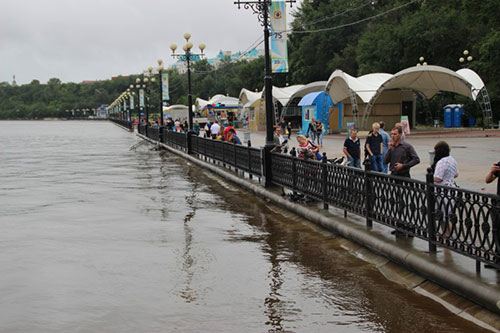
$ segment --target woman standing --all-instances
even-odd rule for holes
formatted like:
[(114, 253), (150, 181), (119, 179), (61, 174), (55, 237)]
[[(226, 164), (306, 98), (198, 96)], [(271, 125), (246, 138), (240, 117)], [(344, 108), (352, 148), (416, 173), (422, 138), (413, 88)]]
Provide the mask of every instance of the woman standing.
[(434, 183), (451, 187), (456, 187), (455, 178), (458, 177), (458, 166), (456, 161), (450, 154), (450, 148), (448, 144), (444, 141), (440, 141), (435, 145), (434, 150), (435, 155), (434, 158), (434, 162), (432, 168), (434, 171)]
[(323, 132), (323, 125), (321, 121), (317, 120), (316, 123), (316, 137), (319, 147), (322, 148)]
[[(446, 142), (440, 141), (435, 145), (434, 150), (435, 155), (432, 167), (434, 171), (434, 183), (440, 185), (451, 187), (456, 187), (455, 178), (458, 177), (458, 166), (456, 161), (450, 154), (450, 147)], [(438, 215), (439, 222), (440, 220), (438, 233), (445, 239), (449, 238), (452, 233), (452, 223), (450, 223), (450, 219), (452, 216), (455, 209), (455, 200), (451, 197), (454, 197), (453, 190), (445, 188), (436, 188), (436, 200)]]

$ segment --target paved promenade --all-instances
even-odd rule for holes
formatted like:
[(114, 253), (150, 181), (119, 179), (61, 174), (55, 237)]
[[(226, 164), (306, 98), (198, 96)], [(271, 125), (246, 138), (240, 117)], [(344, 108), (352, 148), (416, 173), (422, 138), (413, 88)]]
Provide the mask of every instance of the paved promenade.
[[(421, 180), (425, 180), (426, 169), (429, 165), (429, 151), (433, 150), (434, 144), (441, 140), (447, 141), (451, 148), (451, 155), (457, 160), (459, 167), (459, 176), (457, 179), (457, 183), (460, 187), (477, 191), (483, 191), (493, 193), (496, 191), (496, 183), (488, 185), (484, 183), (485, 176), (492, 164), (500, 161), (500, 130), (490, 130), (486, 131), (437, 131), (421, 133), (415, 132), (406, 139), (414, 146), (422, 162), (412, 169), (412, 177)], [(329, 135), (324, 137), (322, 151), (327, 153), (328, 158), (341, 157), (343, 144), (346, 136), (340, 135)], [(265, 132), (253, 132), (250, 135), (253, 146), (262, 146), (265, 142)], [(295, 132), (291, 138), (290, 147), (297, 147), (296, 135)], [(240, 130), (242, 140), (244, 130)], [(360, 142), (364, 144), (365, 140), (363, 137)]]

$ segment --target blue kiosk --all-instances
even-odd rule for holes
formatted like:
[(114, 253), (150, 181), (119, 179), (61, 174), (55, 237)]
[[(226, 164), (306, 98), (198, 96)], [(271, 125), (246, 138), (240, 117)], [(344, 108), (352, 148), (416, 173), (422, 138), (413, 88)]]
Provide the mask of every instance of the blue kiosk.
[[(328, 93), (321, 91), (319, 92), (313, 92), (306, 95), (302, 98), (298, 104), (302, 109), (302, 133), (305, 134), (312, 119), (318, 120), (322, 122), (325, 133), (330, 133), (330, 110), (333, 106), (332, 100)], [(340, 130), (342, 123), (342, 108), (339, 102), (338, 109), (338, 116), (337, 114), (338, 119), (334, 119), (333, 124), (337, 124), (338, 128), (332, 128), (332, 130)]]

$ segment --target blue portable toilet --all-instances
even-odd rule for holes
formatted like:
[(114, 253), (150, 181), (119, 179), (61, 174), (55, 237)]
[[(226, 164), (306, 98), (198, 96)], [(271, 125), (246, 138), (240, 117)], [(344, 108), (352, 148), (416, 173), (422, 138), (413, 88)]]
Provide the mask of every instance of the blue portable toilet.
[(450, 106), (445, 106), (444, 109), (444, 127), (447, 128), (451, 128), (453, 125), (453, 114), (452, 107)]
[[(298, 104), (302, 109), (302, 131), (304, 135), (306, 133), (310, 123), (313, 118), (322, 122), (325, 133), (330, 133), (330, 108), (332, 107), (333, 103), (330, 96), (326, 92), (322, 91), (320, 92), (313, 92), (306, 95), (302, 98)], [(341, 117), (341, 108), (339, 108), (339, 117)], [(343, 122), (340, 121), (340, 127)]]
[(463, 105), (455, 105), (455, 106), (453, 109), (453, 127), (462, 127), (462, 119), (464, 112)]

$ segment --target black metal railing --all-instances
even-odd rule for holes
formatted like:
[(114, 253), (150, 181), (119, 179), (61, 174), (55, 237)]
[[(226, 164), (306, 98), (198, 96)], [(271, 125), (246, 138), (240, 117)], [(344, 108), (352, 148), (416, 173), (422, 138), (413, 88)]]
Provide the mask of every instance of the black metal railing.
[(147, 126), (142, 124), (138, 125), (138, 133), (142, 135), (146, 135), (147, 133)]
[(433, 184), (430, 176), (426, 182), (357, 169), (328, 163), (326, 161), (304, 160), (291, 156), (272, 153), (272, 182), (323, 202), (364, 217), (368, 226), (374, 221), (392, 228), (398, 233), (420, 238), (428, 242), (430, 251), (434, 252), (437, 246), (441, 246), (490, 265), (500, 268), (500, 197), (496, 195), (476, 192)]
[(146, 136), (150, 139), (155, 141), (159, 141), (159, 128), (149, 127), (147, 127), (147, 134)]
[[(271, 182), (316, 200), (322, 201), (325, 208), (331, 205), (365, 218), (367, 227), (371, 227), (374, 221), (394, 229), (396, 233), (416, 237), (426, 241), (430, 252), (435, 252), (438, 245), (476, 260), (476, 269), (479, 270), (481, 261), (500, 269), (500, 196), (491, 194), (476, 192), (434, 184), (432, 173), (428, 173), (426, 182), (412, 179), (399, 177), (328, 163), (325, 155), (322, 161), (300, 159), (294, 156), (271, 152)], [(259, 178), (263, 176), (263, 150), (200, 137), (193, 134), (164, 131), (163, 136), (163, 143), (175, 149), (184, 151), (199, 157), (212, 160)], [(159, 129), (147, 128), (147, 135), (151, 140), (159, 141)], [(146, 126), (140, 125), (139, 133), (146, 133)]]
[(163, 143), (175, 149), (181, 150), (183, 151), (187, 151), (188, 145), (188, 141), (187, 143), (188, 138), (186, 133), (180, 132), (169, 131), (165, 131), (163, 135)]
[(191, 152), (223, 163), (224, 165), (231, 166), (238, 170), (246, 172), (251, 175), (262, 177), (262, 162), (261, 149), (247, 146), (237, 145), (221, 141), (203, 138), (192, 134), (191, 139)]
[(109, 120), (117, 124), (130, 130), (131, 128), (132, 130), (132, 125), (130, 121), (114, 118), (109, 118)]

